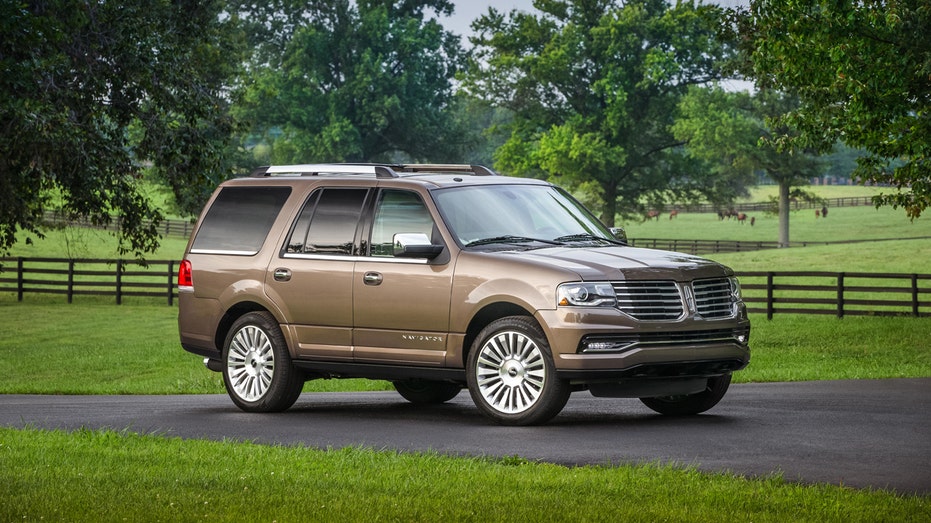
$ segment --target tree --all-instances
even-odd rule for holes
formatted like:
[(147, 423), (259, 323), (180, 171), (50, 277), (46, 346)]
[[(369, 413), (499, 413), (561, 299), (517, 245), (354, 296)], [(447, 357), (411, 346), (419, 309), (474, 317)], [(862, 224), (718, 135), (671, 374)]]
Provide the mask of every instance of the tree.
[(132, 252), (138, 256), (157, 248), (160, 214), (139, 192), (136, 181), (142, 169), (149, 164), (176, 190), (182, 187), (212, 187), (216, 178), (222, 178), (219, 157), (233, 127), (223, 86), (239, 62), (231, 25), (220, 17), (220, 2), (176, 2), (141, 0), (132, 3), (50, 0), (41, 2), (1, 2), (0, 7), (0, 147), (0, 252), (10, 249), (20, 229), (41, 236), (44, 213), (59, 199), (62, 212), (69, 217), (87, 217), (97, 224), (110, 223), (113, 213), (119, 214), (121, 253)]
[(789, 247), (789, 220), (790, 198), (794, 186), (806, 184), (820, 172), (821, 167), (816, 157), (811, 152), (778, 150), (771, 138), (775, 135), (790, 136), (792, 131), (786, 128), (773, 128), (769, 125), (773, 118), (784, 113), (798, 104), (792, 97), (773, 91), (761, 91), (752, 95), (746, 92), (727, 92), (719, 88), (703, 88), (693, 87), (680, 104), (682, 117), (673, 127), (675, 136), (688, 142), (687, 150), (689, 154), (709, 163), (715, 172), (718, 183), (747, 183), (746, 175), (757, 170), (762, 171), (778, 184), (779, 246)]
[(613, 226), (617, 212), (638, 213), (647, 201), (661, 202), (675, 195), (681, 197), (707, 185), (697, 182), (695, 162), (681, 152), (684, 142), (670, 134), (679, 98), (694, 84), (702, 84), (719, 78), (717, 63), (728, 51), (715, 37), (718, 8), (683, 2), (670, 6), (663, 0), (534, 0), (537, 15), (515, 11), (506, 16), (493, 9), (473, 23), (476, 59), (465, 84), (468, 91), (514, 113), (509, 140), (497, 151), (496, 166), (501, 170), (524, 175), (559, 176), (559, 182), (568, 186), (594, 186), (603, 200), (601, 219)]
[(453, 114), (453, 81), (464, 56), (458, 36), (445, 30), (429, 12), (451, 14), (453, 6), (449, 0), (356, 0), (313, 0), (306, 2), (278, 1), (276, 10), (244, 1), (240, 15), (250, 20), (259, 33), (273, 36), (257, 50), (248, 83), (243, 87), (243, 118), (272, 145), (271, 161), (280, 162), (392, 160), (401, 157), (415, 160), (456, 157), (461, 148), (472, 145)]
[(876, 197), (876, 203), (903, 207), (910, 218), (917, 218), (931, 202), (931, 7), (927, 0), (874, 0), (854, 1), (752, 0), (749, 9), (737, 9), (733, 17), (747, 60), (744, 69), (763, 88), (777, 88), (796, 94), (801, 100), (801, 106), (779, 120), (800, 133), (773, 137), (782, 148), (811, 147), (827, 152), (838, 141), (867, 151), (869, 155), (860, 159), (854, 175), (865, 183), (888, 184), (901, 190)]

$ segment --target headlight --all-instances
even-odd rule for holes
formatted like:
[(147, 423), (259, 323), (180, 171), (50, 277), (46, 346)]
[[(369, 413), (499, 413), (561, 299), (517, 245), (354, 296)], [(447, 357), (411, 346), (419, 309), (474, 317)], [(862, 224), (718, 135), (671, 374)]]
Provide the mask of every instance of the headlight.
[(737, 277), (730, 277), (728, 278), (730, 285), (730, 289), (732, 297), (737, 301), (741, 301), (742, 298), (740, 285)]
[(579, 282), (577, 283), (569, 283), (560, 285), (557, 289), (557, 306), (566, 306), (605, 307), (614, 307), (616, 304), (616, 296), (613, 288), (611, 284), (606, 282)]

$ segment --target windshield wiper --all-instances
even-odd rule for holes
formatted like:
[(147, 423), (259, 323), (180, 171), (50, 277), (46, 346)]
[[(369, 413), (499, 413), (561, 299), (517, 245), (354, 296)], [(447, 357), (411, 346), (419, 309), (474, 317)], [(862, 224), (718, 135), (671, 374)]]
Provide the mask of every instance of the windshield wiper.
[(464, 246), (469, 247), (501, 243), (515, 243), (536, 242), (554, 245), (561, 245), (561, 243), (557, 241), (529, 237), (510, 235), (504, 235), (500, 236), (485, 238), (472, 241)]
[(554, 241), (561, 242), (586, 241), (603, 241), (618, 245), (625, 245), (622, 241), (617, 240), (588, 233), (567, 235), (555, 238)]

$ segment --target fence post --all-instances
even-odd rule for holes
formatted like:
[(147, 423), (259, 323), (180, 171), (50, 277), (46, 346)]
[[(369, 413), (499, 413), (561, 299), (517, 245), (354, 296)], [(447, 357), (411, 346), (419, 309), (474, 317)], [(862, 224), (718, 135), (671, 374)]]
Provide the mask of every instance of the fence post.
[(774, 313), (774, 296), (773, 298), (774, 291), (773, 287), (774, 273), (769, 271), (767, 274), (767, 319), (772, 320)]
[(23, 301), (24, 289), (24, 257), (17, 257), (17, 285), (18, 301), (21, 302)]
[(173, 305), (174, 283), (174, 263), (173, 259), (168, 261), (167, 280), (167, 292), (168, 304), (169, 306)]
[(67, 299), (67, 303), (73, 303), (74, 285), (74, 277), (75, 261), (70, 258), (68, 268), (68, 276)]
[(116, 304), (120, 305), (122, 301), (122, 283), (123, 261), (122, 259), (117, 260), (116, 275)]
[(837, 280), (837, 318), (843, 318), (844, 314), (844, 285), (845, 273), (839, 273)]
[(918, 274), (911, 274), (912, 294), (912, 315), (915, 317), (919, 317), (918, 284)]

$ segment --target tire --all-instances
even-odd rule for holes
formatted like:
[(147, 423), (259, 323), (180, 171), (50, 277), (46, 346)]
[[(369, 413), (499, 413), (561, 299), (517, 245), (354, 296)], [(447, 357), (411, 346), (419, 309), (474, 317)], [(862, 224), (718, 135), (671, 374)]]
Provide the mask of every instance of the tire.
[(225, 387), (233, 402), (241, 409), (248, 412), (280, 412), (292, 406), (301, 393), (304, 382), (304, 375), (292, 365), (288, 349), (278, 323), (269, 312), (261, 311), (246, 313), (234, 322), (226, 338), (223, 350), (222, 371)]
[(410, 402), (416, 404), (440, 404), (448, 401), (457, 396), (462, 389), (460, 384), (452, 382), (415, 379), (410, 379), (406, 380), (393, 382), (394, 387), (401, 396)]
[(533, 319), (525, 316), (513, 316), (499, 319), (486, 326), (478, 335), (468, 355), (467, 362), (467, 381), (470, 394), (477, 407), (487, 416), (499, 424), (508, 425), (528, 425), (544, 423), (558, 414), (565, 405), (571, 392), (569, 382), (558, 379), (551, 351), (543, 331)]
[(720, 401), (728, 390), (731, 379), (731, 374), (709, 378), (706, 390), (695, 394), (676, 396), (640, 398), (641, 402), (651, 409), (661, 414), (678, 416), (699, 414), (712, 408)]

